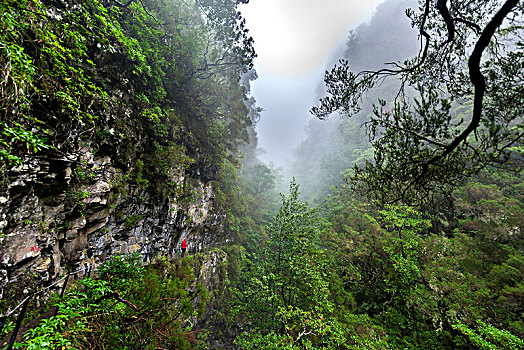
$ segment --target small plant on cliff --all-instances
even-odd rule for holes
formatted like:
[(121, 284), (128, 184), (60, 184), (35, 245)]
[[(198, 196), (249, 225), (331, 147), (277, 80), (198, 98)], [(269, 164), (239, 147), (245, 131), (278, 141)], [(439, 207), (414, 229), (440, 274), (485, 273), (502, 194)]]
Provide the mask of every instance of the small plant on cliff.
[(143, 216), (138, 214), (134, 215), (132, 215), (126, 218), (125, 225), (126, 227), (131, 228), (135, 227), (143, 218)]

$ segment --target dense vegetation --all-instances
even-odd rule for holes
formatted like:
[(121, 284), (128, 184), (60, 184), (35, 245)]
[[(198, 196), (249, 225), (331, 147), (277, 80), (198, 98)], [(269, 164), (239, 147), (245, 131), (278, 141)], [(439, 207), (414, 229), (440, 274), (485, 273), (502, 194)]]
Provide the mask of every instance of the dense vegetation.
[[(123, 255), (117, 254), (98, 268), (96, 278), (83, 279), (72, 288), (61, 298), (56, 297), (47, 304), (45, 318), (33, 328), (29, 329), (14, 347), (33, 350), (66, 348), (83, 349), (128, 349), (161, 348), (193, 349), (206, 348), (202, 345), (198, 346), (197, 334), (188, 326), (181, 327), (187, 323), (187, 319), (202, 314), (209, 295), (202, 285), (194, 283), (195, 275), (199, 273), (200, 263), (198, 256), (194, 256), (177, 265), (171, 264), (165, 257), (143, 268), (140, 254)], [(5, 331), (7, 334), (15, 324), (9, 323)], [(199, 338), (206, 334), (199, 334)]]
[[(468, 130), (474, 111), (475, 82), (468, 82), (466, 55), (494, 14), (500, 11), (500, 2), (449, 1), (437, 1), (438, 9), (429, 8), (430, 1), (421, 1), (420, 12), (408, 11), (414, 25), (428, 44), (428, 51), (395, 66), (403, 81), (388, 81), (367, 92), (383, 76), (372, 73), (385, 61), (401, 60), (407, 46), (415, 56), (418, 48), (402, 19), (405, 6), (414, 6), (413, 1), (386, 1), (369, 24), (358, 27), (347, 40), (346, 61), (326, 76), (328, 95), (314, 111), (323, 118), (336, 109), (343, 118), (327, 124), (311, 123), (308, 137), (298, 150), (295, 172), (314, 208), (300, 198), (300, 186), (293, 179), (287, 195), (275, 196), (278, 173), (256, 160), (256, 135), (253, 128), (261, 112), (249, 95), (249, 81), (257, 77), (251, 69), (252, 44), (235, 9), (238, 1), (169, 0), (117, 2), (92, 0), (70, 4), (32, 0), (20, 2), (1, 2), (1, 60), (7, 67), (3, 81), (1, 159), (4, 169), (23, 163), (26, 156), (35, 152), (65, 152), (83, 145), (67, 143), (69, 131), (87, 136), (80, 140), (97, 145), (99, 152), (112, 152), (109, 141), (118, 143), (117, 157), (139, 155), (129, 179), (161, 198), (173, 190), (171, 168), (216, 180), (218, 199), (234, 244), (212, 252), (225, 258), (212, 291), (197, 283), (204, 259), (203, 254), (172, 260), (164, 257), (144, 268), (137, 255), (117, 255), (103, 263), (96, 276), (76, 283), (64, 296), (51, 301), (46, 308), (58, 307), (58, 313), (25, 332), (20, 346), (35, 349), (75, 348), (82, 349), (193, 349), (204, 348), (285, 349), (524, 349), (524, 180), (522, 172), (522, 64), (522, 3), (509, 0), (508, 21), (495, 32), (498, 41), (488, 47), (492, 55), (481, 63), (488, 82), (482, 121), (457, 147), (454, 140)], [(456, 19), (456, 27), (448, 23), (446, 12)], [(444, 61), (442, 72), (435, 68)], [(386, 50), (388, 57), (376, 57)]]
[[(310, 212), (298, 198), (295, 184), (269, 229), (268, 242), (248, 255), (241, 285), (250, 286), (239, 291), (238, 316), (250, 315), (249, 332), (237, 339), (237, 344), (249, 349), (315, 348), (324, 349), (523, 349), (523, 221), (521, 140), (523, 99), (509, 93), (513, 100), (505, 106), (496, 98), (484, 99), (486, 110), (477, 131), (456, 149), (454, 140), (467, 130), (474, 108), (472, 83), (467, 81), (466, 46), (475, 44), (482, 27), (499, 8), (494, 2), (458, 4), (452, 1), (448, 10), (457, 21), (455, 43), (447, 33), (451, 26), (442, 19), (445, 3), (440, 1), (435, 10), (422, 0), (419, 12), (408, 11), (423, 43), (419, 57), (381, 70), (383, 62), (399, 61), (410, 55), (417, 56), (416, 35), (402, 19), (405, 7), (417, 5), (409, 1), (389, 1), (380, 6), (371, 22), (356, 29), (348, 40), (344, 62), (326, 75), (327, 96), (313, 112), (323, 118), (336, 110), (343, 119), (310, 123), (308, 137), (298, 150), (294, 171), (304, 186), (304, 194), (319, 207), (319, 213)], [(515, 79), (519, 81), (511, 88), (521, 91), (522, 75), (511, 70), (522, 65), (521, 6), (512, 1), (513, 11), (496, 34), (499, 46), (505, 42), (512, 50), (496, 51), (496, 45), (489, 46), (492, 60), (482, 61), (482, 71), (487, 77), (486, 95), (499, 95), (499, 86)], [(381, 78), (400, 74), (402, 80)], [(481, 12), (487, 15), (481, 20), (476, 16)], [(378, 80), (380, 84), (375, 89), (368, 91)]]
[(248, 140), (247, 128), (252, 124), (243, 101), (244, 93), (239, 82), (241, 74), (250, 69), (254, 53), (251, 40), (247, 35), (236, 11), (236, 1), (129, 1), (124, 5), (116, 1), (94, 1), (4, 1), (0, 3), (1, 63), (4, 67), (2, 81), (0, 159), (3, 174), (11, 166), (19, 164), (33, 152), (47, 152), (57, 156), (77, 152), (87, 145), (94, 148), (98, 155), (110, 154), (124, 164), (133, 164), (128, 174), (139, 185), (162, 197), (171, 193), (175, 187), (171, 180), (176, 173), (207, 171), (202, 177), (212, 181), (225, 162), (236, 162), (235, 157), (239, 144)]
[(237, 344), (246, 349), (422, 349), (519, 349), (523, 347), (522, 303), (524, 270), (524, 259), (521, 229), (523, 223), (524, 203), (513, 196), (522, 185), (522, 178), (504, 176), (491, 185), (492, 177), (484, 178), (460, 188), (454, 193), (455, 213), (449, 213), (449, 222), (443, 223), (441, 218), (423, 214), (408, 206), (386, 206), (382, 208), (358, 199), (347, 185), (325, 201), (320, 213), (308, 208), (306, 204), (298, 199), (298, 187), (292, 183), (290, 196), (283, 198), (281, 209), (269, 226), (267, 242), (247, 255), (243, 261), (243, 271), (235, 289), (235, 322), (245, 319), (242, 328), (251, 330), (236, 340)]

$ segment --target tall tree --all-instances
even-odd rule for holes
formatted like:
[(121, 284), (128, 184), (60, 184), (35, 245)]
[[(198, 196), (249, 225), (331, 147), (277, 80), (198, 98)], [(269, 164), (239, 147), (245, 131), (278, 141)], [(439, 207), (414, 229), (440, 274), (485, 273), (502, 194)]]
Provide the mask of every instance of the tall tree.
[(322, 119), (337, 111), (349, 116), (358, 112), (363, 95), (372, 88), (387, 79), (399, 79), (401, 83), (396, 98), (388, 104), (385, 100), (380, 100), (367, 127), (375, 149), (374, 161), (361, 168), (356, 168), (355, 177), (371, 194), (385, 202), (425, 203), (440, 188), (454, 184), (463, 177), (494, 163), (521, 162), (522, 157), (513, 157), (512, 149), (521, 145), (523, 136), (522, 117), (524, 110), (524, 87), (523, 2), (518, 0), (494, 1), (419, 0), (419, 9), (405, 11), (419, 32), (420, 50), (417, 56), (402, 62), (395, 62), (383, 69), (352, 72), (350, 62), (344, 60), (325, 75), (328, 96), (322, 99), (319, 106), (312, 107), (311, 113)]
[(298, 185), (293, 180), (290, 185), (290, 196), (282, 196), (282, 206), (267, 229), (269, 239), (254, 252), (249, 267), (242, 277), (243, 289), (237, 293), (239, 310), (250, 319), (250, 326), (245, 334), (237, 339), (237, 344), (243, 349), (300, 349), (304, 348), (327, 349), (338, 349), (345, 341), (344, 327), (332, 316), (334, 305), (329, 299), (330, 294), (328, 286), (327, 259), (320, 245), (321, 225), (320, 218), (316, 210), (308, 208), (308, 204), (299, 199)]

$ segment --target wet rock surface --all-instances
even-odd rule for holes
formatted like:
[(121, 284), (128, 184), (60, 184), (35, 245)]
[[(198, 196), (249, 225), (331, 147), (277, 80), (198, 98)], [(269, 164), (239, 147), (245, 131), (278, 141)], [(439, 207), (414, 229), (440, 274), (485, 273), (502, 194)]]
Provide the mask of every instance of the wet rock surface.
[[(174, 184), (185, 182), (191, 185), (192, 198), (180, 201), (175, 194), (163, 199), (154, 198), (148, 191), (130, 183), (125, 176), (127, 170), (107, 156), (96, 158), (88, 147), (79, 152), (62, 158), (41, 157), (25, 160), (23, 165), (9, 171), (0, 196), (0, 298), (7, 297), (6, 290), (22, 282), (32, 288), (44, 285), (64, 274), (86, 265), (97, 265), (116, 252), (139, 252), (146, 263), (161, 255), (172, 257), (180, 255), (181, 242), (185, 237), (188, 242), (188, 253), (194, 253), (225, 242), (227, 238), (221, 228), (222, 216), (214, 211), (214, 193), (211, 183), (179, 176), (173, 180)], [(79, 164), (86, 174), (82, 182), (78, 182)]]

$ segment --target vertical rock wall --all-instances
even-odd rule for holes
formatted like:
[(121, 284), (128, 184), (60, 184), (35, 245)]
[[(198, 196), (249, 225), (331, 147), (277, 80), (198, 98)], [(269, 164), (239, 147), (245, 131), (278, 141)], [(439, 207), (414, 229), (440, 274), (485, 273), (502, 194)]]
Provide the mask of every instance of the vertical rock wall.
[[(60, 157), (43, 156), (25, 160), (22, 166), (13, 168), (3, 180), (3, 189), (0, 193), (0, 298), (18, 298), (20, 291), (28, 292), (39, 286), (46, 285), (67, 271), (72, 271), (86, 265), (96, 265), (115, 252), (139, 252), (146, 262), (160, 255), (172, 257), (180, 253), (181, 240), (187, 238), (190, 254), (227, 241), (221, 228), (222, 216), (214, 210), (214, 192), (211, 183), (181, 175), (173, 179), (172, 185), (190, 187), (190, 195), (181, 200), (176, 197), (176, 192), (164, 199), (153, 198), (146, 189), (132, 184), (125, 170), (108, 156), (94, 156), (92, 151), (87, 147), (76, 154)], [(77, 169), (80, 163), (82, 171), (82, 185), (74, 178), (79, 176)]]

